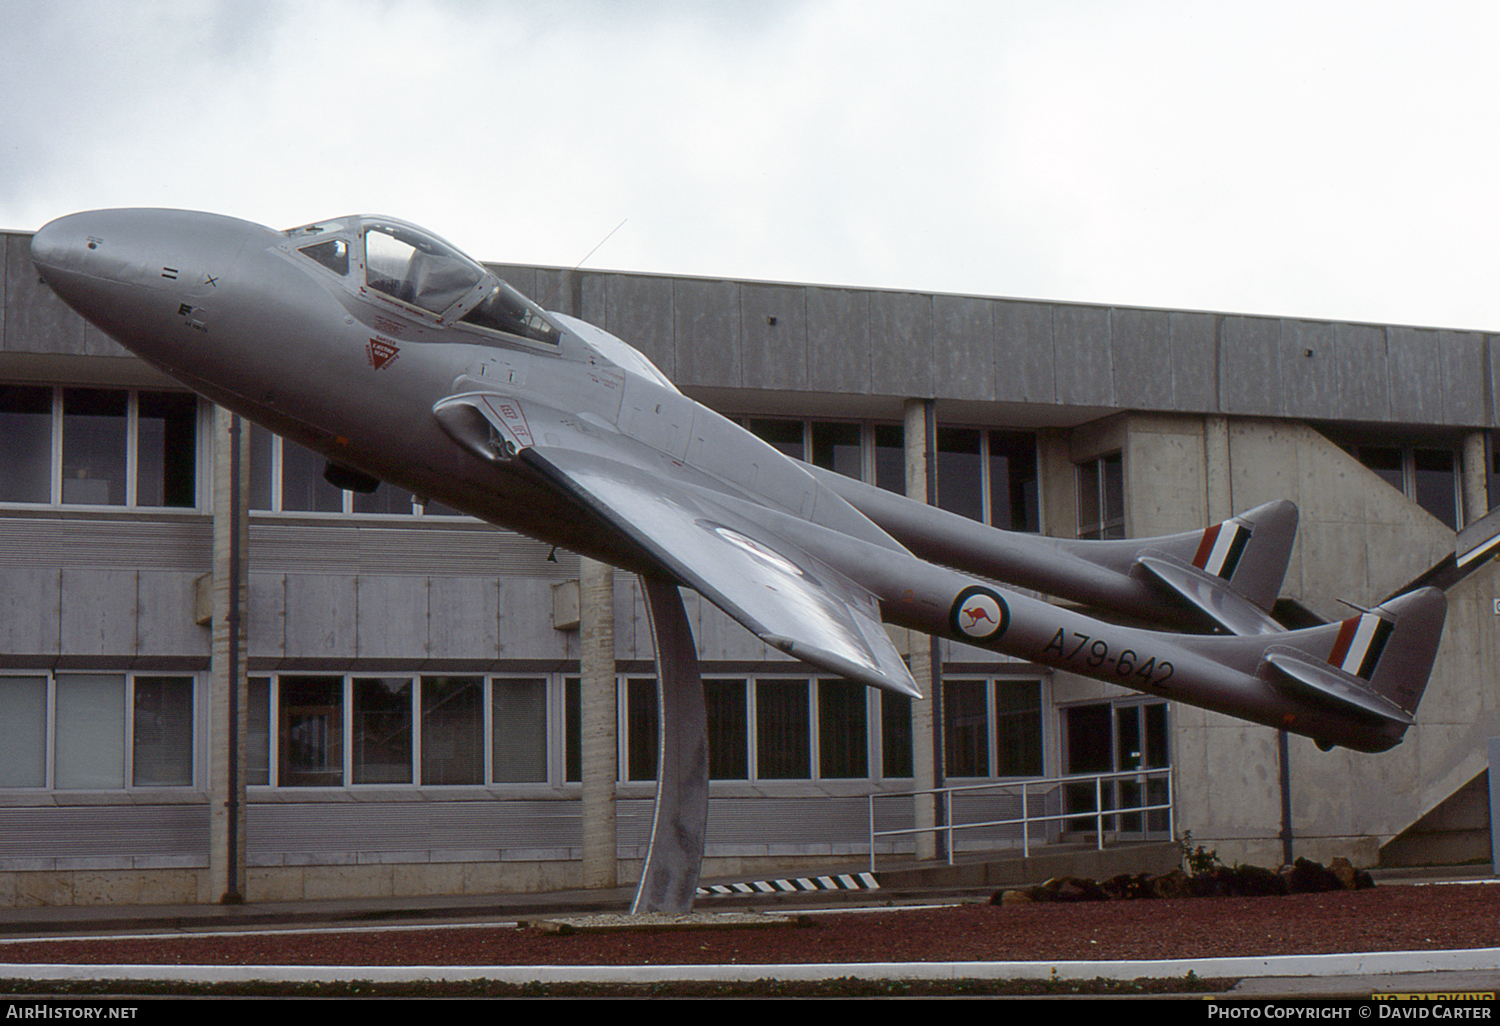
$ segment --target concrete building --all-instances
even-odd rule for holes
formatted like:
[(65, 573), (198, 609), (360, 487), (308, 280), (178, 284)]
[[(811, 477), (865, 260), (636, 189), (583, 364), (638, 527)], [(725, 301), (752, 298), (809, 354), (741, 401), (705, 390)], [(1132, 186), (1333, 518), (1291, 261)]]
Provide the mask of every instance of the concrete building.
[[(898, 490), (905, 488), (912, 411), (935, 401), (938, 504), (999, 526), (1066, 536), (1145, 536), (1192, 529), (1273, 498), (1295, 500), (1303, 520), (1284, 592), (1289, 616), (1304, 608), (1331, 620), (1386, 597), (1443, 559), (1490, 506), (1497, 350), (1485, 333), (873, 290), (505, 266), (496, 269), (520, 290), (636, 344), (691, 396), (735, 418), (786, 452)], [(579, 559), (384, 486), (372, 496), (341, 492), (321, 480), (322, 459), (257, 429), (249, 434), (248, 709), (238, 742), (247, 789), (243, 893), (248, 900), (538, 890), (583, 883)], [(5, 234), (0, 377), (0, 905), (220, 900), (210, 867), (211, 754), (222, 742), (210, 699), (214, 510), (213, 411), (88, 327), (37, 281), (25, 234)], [(1275, 731), (958, 645), (942, 645), (947, 780), (958, 783), (1171, 765), (1177, 826), (1230, 861), (1280, 862), (1284, 801), (1296, 854), (1367, 864), (1486, 856), (1485, 739), (1499, 731), (1494, 567), (1486, 566), (1452, 591), (1447, 633), (1417, 724), (1394, 752), (1370, 757), (1290, 738), (1283, 760)], [(730, 874), (864, 853), (868, 793), (911, 790), (923, 712), (819, 675), (779, 655), (707, 605), (689, 599), (709, 696), (713, 759), (708, 872)], [(650, 632), (637, 582), (617, 574), (612, 599), (618, 770), (614, 804), (620, 879), (636, 873), (650, 825), (656, 720)], [(926, 639), (903, 639), (923, 662)]]

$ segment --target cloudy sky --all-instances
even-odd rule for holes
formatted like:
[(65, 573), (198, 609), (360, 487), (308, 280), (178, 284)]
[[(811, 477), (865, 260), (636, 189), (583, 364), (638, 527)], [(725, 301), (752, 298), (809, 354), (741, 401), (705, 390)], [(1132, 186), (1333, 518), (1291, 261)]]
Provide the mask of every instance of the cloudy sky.
[(212, 210), (282, 227), (349, 212), (382, 212), (423, 224), (485, 260), (573, 265), (624, 222), (587, 262), (595, 267), (1500, 330), (1500, 74), (1500, 6), (1492, 3), (1300, 2), (741, 0), (0, 0), (0, 227), (31, 230), (61, 213), (106, 206), (170, 206)]

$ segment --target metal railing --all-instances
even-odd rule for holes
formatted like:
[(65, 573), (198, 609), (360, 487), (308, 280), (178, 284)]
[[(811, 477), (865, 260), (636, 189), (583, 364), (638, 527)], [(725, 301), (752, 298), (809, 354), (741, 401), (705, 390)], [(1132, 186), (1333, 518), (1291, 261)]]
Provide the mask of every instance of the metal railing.
[[(1099, 851), (1104, 848), (1105, 822), (1110, 819), (1113, 833), (1162, 833), (1149, 828), (1151, 813), (1166, 812), (1166, 837), (1175, 837), (1172, 768), (1165, 768), (1055, 777), (901, 792), (883, 792), (868, 796), (870, 871), (875, 871), (877, 839), (931, 833), (944, 836), (947, 864), (954, 864), (956, 835), (963, 831), (1020, 826), (1022, 855), (1029, 857), (1034, 826), (1092, 820)], [(914, 799), (930, 795), (943, 803), (942, 825), (876, 830), (876, 802), (899, 798)], [(1019, 797), (1020, 816), (955, 823), (955, 797), (978, 797), (985, 794)], [(1067, 807), (1080, 801), (1078, 788), (1091, 787), (1091, 808)], [(1135, 816), (1140, 828), (1120, 829), (1120, 819)], [(1045, 811), (1032, 813), (1033, 801), (1039, 799)], [(1133, 791), (1140, 799), (1133, 803), (1121, 799)], [(1165, 795), (1165, 799), (1153, 801), (1152, 795)]]

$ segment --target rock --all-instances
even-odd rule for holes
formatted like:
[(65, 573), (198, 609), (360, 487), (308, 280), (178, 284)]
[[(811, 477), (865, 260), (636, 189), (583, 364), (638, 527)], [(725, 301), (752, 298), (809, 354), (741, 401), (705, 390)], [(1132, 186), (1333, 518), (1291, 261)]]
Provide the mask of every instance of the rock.
[(1282, 874), (1286, 881), (1289, 893), (1318, 893), (1339, 890), (1344, 888), (1337, 875), (1319, 863), (1299, 857), (1290, 869), (1283, 868)]
[(990, 897), (989, 905), (1015, 905), (1032, 903), (1032, 899), (1026, 890), (1002, 889)]
[(1189, 878), (1180, 868), (1149, 880), (1151, 891), (1154, 896), (1160, 898), (1181, 898), (1190, 896)]
[(1231, 894), (1246, 897), (1275, 896), (1285, 895), (1287, 891), (1286, 881), (1278, 874), (1270, 870), (1252, 865), (1235, 866), (1229, 873), (1228, 884)]
[(1128, 874), (1120, 874), (1105, 881), (1099, 886), (1110, 899), (1122, 900), (1154, 898), (1149, 875), (1143, 873), (1134, 875)]

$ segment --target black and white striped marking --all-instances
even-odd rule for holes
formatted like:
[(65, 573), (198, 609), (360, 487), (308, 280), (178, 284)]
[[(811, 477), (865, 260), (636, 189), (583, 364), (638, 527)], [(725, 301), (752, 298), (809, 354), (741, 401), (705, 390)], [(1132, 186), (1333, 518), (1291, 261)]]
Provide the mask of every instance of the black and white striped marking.
[(1231, 578), (1252, 535), (1250, 528), (1239, 521), (1231, 520), (1212, 526), (1205, 531), (1192, 564), (1206, 572), (1227, 581)]
[(729, 897), (751, 895), (832, 891), (879, 890), (879, 884), (872, 874), (865, 872), (856, 874), (797, 878), (712, 885), (698, 888), (697, 895), (701, 897)]

